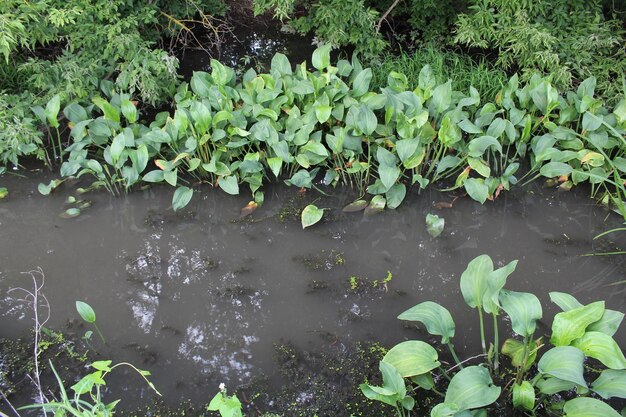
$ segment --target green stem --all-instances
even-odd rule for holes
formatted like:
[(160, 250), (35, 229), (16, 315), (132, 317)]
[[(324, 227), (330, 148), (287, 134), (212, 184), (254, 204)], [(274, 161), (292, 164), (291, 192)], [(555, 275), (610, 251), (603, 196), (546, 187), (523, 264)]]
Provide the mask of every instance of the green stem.
[(95, 322), (93, 324), (99, 336), (103, 342), (104, 343), (106, 344), (107, 343), (102, 333)]
[(483, 354), (487, 354), (486, 347), (485, 337), (484, 324), (483, 316), (481, 307), (479, 307), (478, 310), (480, 326), (481, 346), (482, 346)]
[(494, 336), (494, 370), (497, 371), (499, 367), (499, 332), (498, 327), (497, 316), (494, 312), (494, 314), (492, 314), (493, 318)]
[(447, 345), (451, 354), (457, 365), (459, 365), (460, 368), (463, 369), (463, 365), (461, 364), (459, 359), (455, 351), (453, 344), (449, 341), (448, 341)]

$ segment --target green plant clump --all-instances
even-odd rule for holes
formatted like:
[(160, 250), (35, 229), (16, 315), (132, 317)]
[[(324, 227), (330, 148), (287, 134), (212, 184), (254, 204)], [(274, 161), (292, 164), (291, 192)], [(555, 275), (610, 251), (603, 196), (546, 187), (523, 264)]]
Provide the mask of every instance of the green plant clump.
[[(437, 350), (426, 342), (414, 340), (402, 342), (389, 350), (380, 363), (383, 385), (376, 386), (365, 383), (359, 386), (366, 397), (391, 405), (399, 416), (404, 416), (415, 407), (421, 392), (431, 392), (440, 397), (440, 402), (432, 407), (422, 408), (417, 404), (420, 413), (434, 417), (468, 417), (486, 416), (489, 409), (499, 400), (504, 401), (528, 415), (533, 416), (540, 410), (548, 415), (571, 417), (595, 416), (620, 417), (619, 413), (599, 399), (626, 398), (626, 359), (613, 337), (624, 317), (623, 313), (605, 308), (603, 300), (584, 305), (567, 293), (550, 292), (550, 299), (563, 310), (554, 317), (549, 342), (552, 346), (541, 352), (545, 344), (542, 337), (535, 338), (537, 323), (543, 316), (541, 304), (536, 296), (530, 293), (504, 290), (507, 278), (515, 269), (517, 260), (497, 270), (489, 256), (481, 255), (470, 262), (460, 278), (461, 293), (467, 305), (478, 311), (483, 354), (483, 363), (467, 366), (475, 357), (460, 362), (452, 343), (455, 332), (455, 324), (449, 311), (439, 304), (428, 301), (419, 304), (399, 315), (399, 319), (423, 324), (431, 335), (440, 336), (442, 344), (447, 346), (457, 365), (446, 370), (442, 367)], [(507, 314), (516, 337), (499, 343), (498, 317)], [(492, 315), (494, 340), (488, 351), (485, 336), (484, 314)], [(499, 352), (510, 358), (511, 371), (500, 369)]]
[[(399, 207), (412, 184), (421, 189), (432, 183), (451, 189), (462, 189), (477, 202), (491, 201), (520, 180), (517, 173), (521, 162), (529, 161), (529, 170), (521, 177), (530, 180), (543, 177), (566, 189), (581, 183), (590, 183), (593, 196), (616, 207), (626, 217), (624, 175), (626, 168), (626, 99), (609, 109), (595, 94), (596, 79), (588, 78), (574, 91), (561, 95), (548, 79), (536, 75), (522, 86), (515, 74), (492, 101), (484, 100), (475, 88), (470, 87), (469, 94), (453, 91), (451, 81), (437, 84), (428, 65), (420, 71), (416, 88), (410, 91), (406, 75), (390, 71), (386, 86), (377, 92), (369, 90), (373, 72), (354, 58), (331, 65), (329, 45), (318, 48), (312, 55), (313, 72), (308, 69), (306, 61), (294, 68), (285, 55), (275, 54), (269, 74), (258, 74), (250, 68), (239, 82), (233, 70), (212, 59), (212, 73), (194, 72), (189, 84), (183, 82), (176, 95), (174, 113), (160, 112), (149, 125), (139, 122), (139, 112), (128, 94), (115, 94), (109, 99), (94, 96), (91, 107), (71, 102), (62, 112), (71, 123), (72, 145), (63, 150), (62, 177), (96, 177), (88, 189), (103, 187), (116, 195), (140, 183), (167, 183), (176, 188), (171, 205), (175, 211), (190, 203), (194, 190), (190, 184), (207, 183), (235, 196), (244, 185), (259, 205), (264, 201), (262, 185), (271, 180), (284, 178), (286, 184), (309, 190), (319, 181), (328, 186), (346, 185), (373, 196), (369, 204), (372, 211)], [(59, 185), (58, 181), (44, 188), (48, 191)]]

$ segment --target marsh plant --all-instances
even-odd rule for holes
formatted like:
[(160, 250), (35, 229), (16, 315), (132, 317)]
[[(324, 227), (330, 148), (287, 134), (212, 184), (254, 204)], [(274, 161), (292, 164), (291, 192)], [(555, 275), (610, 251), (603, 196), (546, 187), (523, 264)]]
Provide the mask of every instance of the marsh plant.
[[(599, 399), (626, 398), (626, 359), (613, 337), (624, 317), (623, 313), (605, 308), (603, 300), (583, 305), (568, 293), (550, 292), (550, 298), (562, 311), (553, 318), (550, 338), (536, 335), (537, 321), (543, 318), (541, 303), (532, 293), (511, 291), (504, 288), (508, 276), (514, 272), (517, 260), (496, 270), (490, 257), (483, 254), (470, 262), (460, 279), (461, 293), (467, 305), (476, 310), (480, 323), (481, 355), (461, 361), (454, 350), (455, 323), (449, 311), (441, 305), (430, 301), (422, 302), (399, 315), (398, 319), (423, 324), (430, 335), (441, 336), (441, 344), (447, 348), (456, 364), (446, 370), (439, 360), (439, 352), (428, 343), (416, 340), (402, 342), (390, 349), (380, 363), (383, 385), (377, 386), (365, 383), (359, 386), (366, 397), (394, 406), (398, 416), (405, 416), (416, 408), (416, 400), (427, 391), (440, 399), (429, 411), (431, 417), (470, 417), (486, 416), (488, 409), (497, 402), (511, 402), (513, 406), (531, 417), (537, 414), (572, 417), (619, 417), (620, 413)], [(506, 339), (500, 346), (498, 322), (505, 314), (508, 318), (515, 337)], [(485, 314), (493, 317), (493, 342), (488, 348), (485, 334)], [(504, 370), (499, 357), (500, 352), (509, 358)], [(425, 415), (429, 407), (418, 406), (417, 415)], [(468, 364), (482, 357), (484, 362), (475, 365)]]
[[(596, 81), (592, 76), (581, 83), (576, 90), (560, 95), (548, 77), (533, 76), (523, 85), (514, 75), (492, 101), (485, 100), (474, 87), (467, 93), (453, 91), (451, 80), (438, 85), (428, 65), (420, 71), (415, 89), (409, 89), (408, 76), (391, 70), (385, 87), (373, 92), (370, 86), (373, 74), (356, 57), (331, 64), (329, 44), (314, 51), (310, 66), (306, 61), (294, 67), (284, 54), (274, 55), (269, 73), (259, 74), (250, 68), (239, 81), (234, 71), (215, 60), (211, 61), (212, 72), (194, 72), (189, 83), (182, 83), (175, 96), (175, 112), (160, 112), (150, 124), (142, 123), (132, 96), (109, 90), (104, 97), (93, 97), (91, 107), (71, 103), (62, 111), (71, 124), (71, 145), (63, 150), (62, 178), (91, 176), (96, 179), (87, 189), (102, 187), (118, 195), (138, 185), (164, 182), (175, 188), (171, 205), (175, 211), (187, 205), (200, 184), (207, 184), (235, 196), (248, 190), (257, 206), (264, 202), (263, 185), (276, 179), (302, 189), (343, 186), (352, 187), (362, 196), (349, 210), (366, 209), (367, 213), (400, 206), (411, 186), (420, 190), (430, 185), (447, 190), (461, 190), (479, 203), (495, 199), (515, 184), (541, 178), (564, 190), (581, 183), (590, 183), (593, 195), (626, 217), (624, 175), (626, 171), (626, 99), (611, 109), (594, 96)], [(321, 210), (310, 206), (303, 215), (303, 228), (320, 220)], [(526, 160), (529, 168), (521, 178), (518, 172)]]

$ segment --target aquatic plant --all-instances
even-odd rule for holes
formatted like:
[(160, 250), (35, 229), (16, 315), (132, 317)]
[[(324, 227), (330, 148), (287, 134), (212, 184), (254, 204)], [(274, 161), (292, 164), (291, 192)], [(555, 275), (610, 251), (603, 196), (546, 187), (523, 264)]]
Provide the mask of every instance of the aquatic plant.
[[(52, 363), (50, 365), (59, 386), (60, 396), (59, 400), (22, 407), (19, 409), (41, 409), (45, 412), (52, 412), (56, 416), (63, 416), (68, 415), (84, 417), (109, 417), (113, 415), (119, 400), (114, 401), (109, 403), (105, 403), (101, 392), (106, 383), (105, 377), (116, 368), (123, 366), (129, 367), (140, 375), (146, 383), (157, 395), (161, 395), (152, 383), (146, 378), (151, 375), (149, 371), (138, 369), (132, 364), (123, 362), (112, 365), (112, 361), (108, 360), (94, 362), (89, 366), (96, 370), (88, 374), (82, 378), (69, 388), (75, 392), (73, 396), (69, 395)], [(89, 399), (84, 399), (85, 394), (89, 396)]]
[(130, 96), (114, 94), (109, 101), (97, 96), (89, 109), (74, 103), (66, 108), (72, 126), (68, 160), (61, 166), (62, 177), (79, 177), (88, 173), (97, 178), (89, 188), (104, 187), (116, 195), (136, 184), (164, 182), (176, 187), (172, 207), (176, 210), (185, 206), (193, 196), (194, 184), (207, 183), (229, 194), (239, 194), (241, 184), (249, 189), (257, 205), (263, 202), (262, 184), (273, 179), (284, 179), (286, 184), (305, 189), (316, 188), (319, 183), (333, 187), (341, 185), (355, 188), (362, 195), (371, 194), (366, 214), (401, 205), (411, 185), (421, 190), (431, 184), (447, 190), (461, 189), (479, 203), (492, 200), (518, 182), (517, 173), (522, 162), (529, 159), (530, 169), (521, 177), (528, 181), (543, 177), (565, 190), (583, 182), (591, 183), (592, 195), (626, 216), (624, 179), (626, 168), (626, 99), (611, 110), (594, 96), (596, 80), (589, 77), (575, 90), (561, 96), (548, 79), (534, 76), (523, 86), (514, 75), (497, 95), (494, 102), (483, 102), (477, 90), (471, 87), (468, 95), (452, 90), (451, 81), (437, 85), (429, 66), (421, 68), (416, 89), (409, 91), (407, 75), (390, 71), (386, 87), (377, 92), (369, 90), (373, 71), (363, 67), (356, 57), (331, 65), (329, 46), (320, 47), (313, 53), (311, 63), (315, 70), (309, 71), (306, 61), (294, 68), (285, 55), (275, 54), (269, 74), (258, 74), (250, 68), (239, 83), (233, 70), (212, 59), (212, 73), (194, 72), (189, 84), (183, 83), (176, 94), (174, 113), (162, 112), (148, 125), (142, 124)]
[(85, 302), (81, 301), (76, 301), (76, 309), (82, 319), (86, 322), (93, 325), (101, 339), (105, 344), (106, 342), (104, 337), (96, 323), (96, 316), (95, 312), (91, 306)]
[[(415, 340), (405, 341), (391, 348), (381, 361), (382, 387), (365, 384), (359, 386), (366, 397), (392, 405), (399, 417), (415, 407), (415, 401), (409, 396), (408, 391), (426, 390), (443, 399), (430, 410), (430, 417), (486, 415), (486, 409), (504, 396), (516, 407), (533, 417), (539, 408), (562, 410), (563, 416), (574, 417), (597, 415), (619, 417), (619, 413), (597, 398), (588, 397), (591, 392), (604, 399), (626, 398), (626, 359), (613, 337), (624, 317), (623, 313), (605, 308), (603, 300), (584, 305), (567, 293), (551, 292), (550, 299), (563, 310), (553, 318), (549, 343), (554, 346), (540, 354), (545, 344), (542, 337), (535, 338), (537, 323), (543, 316), (541, 304), (536, 296), (530, 293), (505, 290), (506, 278), (514, 271), (517, 260), (495, 271), (490, 256), (481, 255), (470, 262), (460, 279), (461, 292), (467, 305), (478, 310), (483, 354), (460, 361), (451, 342), (455, 334), (455, 324), (449, 311), (439, 304), (427, 300), (398, 315), (399, 319), (423, 324), (429, 334), (441, 337), (441, 343), (447, 345), (456, 364), (446, 370), (439, 360), (439, 353), (428, 343)], [(507, 315), (516, 338), (509, 338), (500, 346), (498, 339), (498, 318), (502, 312)], [(494, 341), (487, 351), (482, 313), (493, 315)], [(509, 358), (512, 371), (499, 369), (499, 351)], [(604, 366), (600, 366), (584, 367), (585, 361), (591, 359)], [(486, 358), (480, 365), (463, 366), (478, 358)], [(569, 391), (565, 399), (558, 394)], [(595, 379), (590, 384), (587, 378), (593, 375)], [(405, 388), (408, 382), (412, 390)]]
[(207, 411), (218, 411), (221, 417), (242, 417), (242, 405), (238, 398), (234, 395), (231, 396), (227, 395), (227, 391), (224, 383), (220, 383), (219, 392), (215, 395), (207, 407)]

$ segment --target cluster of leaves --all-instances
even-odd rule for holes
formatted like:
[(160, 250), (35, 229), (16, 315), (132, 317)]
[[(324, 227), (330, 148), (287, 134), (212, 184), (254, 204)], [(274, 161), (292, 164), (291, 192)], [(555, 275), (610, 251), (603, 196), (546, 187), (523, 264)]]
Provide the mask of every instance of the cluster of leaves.
[(163, 36), (173, 36), (176, 30), (183, 30), (181, 24), (172, 25), (170, 20), (191, 18), (200, 11), (208, 13), (223, 13), (226, 6), (219, 0), (180, 0), (176, 1), (114, 0), (39, 0), (35, 1), (7, 0), (0, 3), (0, 56), (3, 62), (0, 71), (0, 107), (2, 111), (0, 118), (0, 166), (5, 168), (8, 163), (18, 167), (19, 157), (29, 155), (51, 162), (45, 153), (41, 135), (37, 130), (34, 116), (29, 110), (29, 106), (45, 103), (57, 95), (63, 104), (72, 100), (87, 100), (103, 87), (103, 82), (112, 81), (118, 91), (123, 91), (144, 102), (153, 105), (171, 98), (178, 83), (178, 60), (165, 50), (157, 48), (157, 41)]
[[(448, 346), (457, 364), (452, 369), (458, 368), (451, 377), (441, 367), (437, 351), (428, 343), (415, 340), (405, 341), (390, 349), (380, 363), (383, 386), (364, 384), (359, 386), (366, 397), (394, 406), (399, 417), (415, 407), (415, 400), (410, 394), (407, 384), (416, 395), (423, 389), (441, 396), (443, 401), (430, 409), (430, 417), (475, 417), (488, 415), (486, 409), (504, 396), (510, 398), (514, 407), (534, 416), (539, 408), (551, 414), (569, 417), (606, 416), (619, 417), (619, 413), (602, 401), (589, 395), (592, 393), (604, 399), (626, 398), (626, 359), (613, 337), (624, 317), (623, 313), (605, 308), (603, 300), (582, 306), (572, 295), (556, 292), (550, 293), (550, 299), (563, 310), (554, 317), (550, 342), (554, 346), (541, 354), (542, 338), (535, 339), (536, 322), (542, 318), (542, 309), (538, 298), (530, 293), (505, 290), (506, 279), (515, 269), (517, 260), (495, 271), (492, 260), (486, 255), (481, 255), (470, 262), (460, 279), (461, 292), (467, 305), (478, 310), (484, 351), (489, 363), (464, 367), (457, 357), (452, 342), (455, 332), (455, 324), (450, 313), (445, 307), (430, 301), (421, 303), (402, 313), (398, 319), (424, 324), (428, 333), (441, 337), (441, 343)], [(502, 353), (510, 357), (514, 372), (498, 374), (498, 317), (502, 312), (508, 314), (513, 332), (523, 340), (508, 338), (501, 347)], [(485, 351), (483, 313), (490, 314), (494, 317), (494, 353)], [(449, 378), (448, 386), (441, 391), (440, 375), (435, 374), (437, 369)], [(607, 368), (601, 370), (596, 366), (585, 367), (585, 360), (596, 360)], [(503, 389), (492, 381), (501, 377), (508, 388)], [(596, 377), (590, 385), (585, 379), (585, 375)]]
[(482, 103), (478, 91), (471, 87), (469, 96), (452, 90), (451, 81), (437, 85), (428, 66), (421, 70), (415, 90), (408, 90), (407, 76), (391, 71), (386, 87), (377, 92), (370, 91), (371, 69), (364, 69), (355, 57), (351, 62), (340, 60), (335, 67), (330, 64), (330, 46), (315, 50), (311, 61), (316, 71), (309, 71), (305, 62), (294, 69), (283, 54), (273, 56), (270, 74), (258, 74), (250, 68), (238, 84), (233, 70), (213, 60), (211, 73), (195, 72), (189, 84), (183, 83), (176, 94), (175, 113), (161, 112), (149, 126), (138, 122), (138, 111), (128, 95), (115, 94), (110, 101), (96, 96), (91, 106), (84, 107), (72, 102), (63, 112), (71, 124), (72, 145), (64, 151), (70, 156), (60, 169), (63, 177), (91, 174), (98, 180), (92, 186), (103, 186), (115, 194), (140, 182), (165, 182), (177, 187), (172, 206), (176, 210), (189, 203), (194, 190), (185, 185), (191, 176), (194, 182), (208, 182), (230, 194), (239, 194), (241, 184), (247, 185), (258, 205), (263, 201), (262, 184), (269, 179), (286, 177), (286, 184), (304, 188), (312, 188), (319, 175), (328, 186), (347, 185), (374, 196), (370, 206), (396, 208), (403, 200), (410, 185), (416, 184), (421, 188), (447, 178), (450, 188), (463, 188), (471, 198), (483, 203), (518, 182), (519, 161), (527, 157), (530, 161), (529, 177), (557, 178), (565, 189), (585, 181), (592, 183), (594, 194), (616, 204), (623, 214), (625, 158), (626, 100), (610, 111), (594, 95), (595, 81), (592, 77), (562, 97), (547, 79), (536, 76), (522, 87), (514, 75), (493, 102)]
[(605, 16), (602, 1), (566, 0), (519, 1), (495, 0), (473, 0), (468, 13), (458, 15), (455, 41), (465, 45), (498, 51), (497, 64), (507, 69), (518, 70), (526, 81), (536, 72), (550, 74), (555, 85), (561, 88), (568, 88), (593, 75), (598, 79), (601, 97), (611, 100), (618, 91), (614, 84), (626, 71), (626, 52), (623, 47), (625, 40), (622, 22)]

